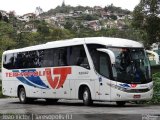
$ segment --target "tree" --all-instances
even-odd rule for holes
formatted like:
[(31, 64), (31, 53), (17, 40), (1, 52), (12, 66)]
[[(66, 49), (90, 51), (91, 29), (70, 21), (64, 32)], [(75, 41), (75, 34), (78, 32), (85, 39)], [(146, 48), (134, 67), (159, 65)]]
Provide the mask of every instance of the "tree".
[(111, 19), (116, 20), (117, 20), (117, 16), (112, 14), (110, 17)]
[(160, 18), (158, 16), (160, 12), (160, 0), (141, 0), (140, 2), (135, 8), (133, 12), (133, 20), (132, 24), (134, 28), (144, 30), (147, 34), (146, 45), (149, 46), (153, 43), (158, 42), (160, 42)]
[(51, 37), (50, 41), (56, 40), (67, 39), (72, 38), (73, 35), (71, 34), (69, 30), (65, 29), (53, 28), (51, 29), (51, 33), (50, 37)]
[(1, 63), (1, 58), (3, 51), (14, 48), (16, 46), (16, 42), (14, 38), (16, 37), (14, 37), (14, 33), (15, 31), (13, 29), (12, 25), (7, 23), (3, 21), (0, 21), (0, 65)]
[(73, 21), (67, 21), (64, 26), (65, 29), (72, 29), (72, 27), (74, 23)]
[(37, 28), (39, 29), (37, 29), (38, 31), (39, 32), (43, 34), (48, 35), (49, 33), (49, 28), (46, 22), (44, 21), (43, 21), (39, 23)]
[(133, 12), (133, 19), (132, 23), (133, 27), (135, 27), (137, 29), (143, 29), (144, 25), (144, 19), (145, 17), (142, 11), (143, 9), (141, 5), (139, 4), (140, 5), (136, 6)]
[(3, 20), (8, 23), (9, 21), (7, 16), (3, 16)]
[(2, 20), (2, 13), (0, 11), (0, 20)]

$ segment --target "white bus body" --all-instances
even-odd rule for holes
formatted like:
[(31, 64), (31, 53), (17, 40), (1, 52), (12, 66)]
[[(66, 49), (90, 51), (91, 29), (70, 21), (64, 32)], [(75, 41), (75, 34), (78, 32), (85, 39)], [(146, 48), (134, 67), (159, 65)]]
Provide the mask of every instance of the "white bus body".
[[(34, 98), (43, 98), (49, 101), (56, 101), (59, 99), (82, 99), (85, 105), (90, 105), (94, 101), (115, 101), (119, 105), (124, 105), (126, 101), (130, 101), (151, 100), (153, 93), (153, 83), (151, 78), (150, 67), (143, 45), (137, 42), (129, 40), (117, 38), (97, 37), (90, 38), (76, 38), (69, 40), (50, 42), (45, 44), (18, 49), (6, 51), (3, 53), (2, 60), (2, 91), (4, 95), (18, 97), (23, 104)], [(127, 65), (127, 66), (131, 65), (131, 72), (129, 72), (129, 68), (124, 67), (126, 63), (123, 63), (123, 59), (127, 61)], [(123, 56), (122, 53), (126, 52), (127, 54)], [(128, 55), (131, 58), (127, 58)], [(122, 57), (126, 57), (125, 59)], [(136, 66), (140, 66), (140, 68)]]

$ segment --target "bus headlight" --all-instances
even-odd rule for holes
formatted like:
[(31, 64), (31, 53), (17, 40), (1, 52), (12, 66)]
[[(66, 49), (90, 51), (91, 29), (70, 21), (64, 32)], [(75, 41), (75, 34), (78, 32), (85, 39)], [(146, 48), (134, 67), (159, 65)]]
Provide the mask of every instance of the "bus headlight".
[(117, 85), (112, 84), (108, 84), (109, 86), (121, 91), (127, 92), (128, 89)]
[(124, 92), (133, 93), (144, 93), (150, 91), (153, 87), (152, 85), (150, 88), (146, 87), (148, 88), (138, 89), (132, 89), (120, 86), (112, 84), (108, 84), (109, 86), (116, 89)]

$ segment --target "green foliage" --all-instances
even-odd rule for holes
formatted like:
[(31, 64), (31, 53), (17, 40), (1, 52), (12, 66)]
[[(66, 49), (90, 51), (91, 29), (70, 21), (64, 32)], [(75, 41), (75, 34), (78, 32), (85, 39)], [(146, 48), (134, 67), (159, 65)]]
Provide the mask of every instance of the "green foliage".
[(148, 37), (148, 44), (151, 44), (156, 42), (160, 42), (160, 18), (156, 17), (158, 16), (152, 15), (150, 17), (149, 15), (146, 19), (146, 24), (147, 22), (146, 27), (146, 31), (148, 34), (147, 33)]
[(147, 38), (145, 42), (146, 47), (147, 46), (150, 46), (151, 44), (156, 42), (160, 42), (160, 18), (158, 17), (160, 8), (160, 1), (158, 0), (141, 0), (140, 2), (135, 8), (133, 12), (133, 19), (132, 23), (133, 27), (137, 29), (138, 30), (142, 30), (147, 33)]
[(132, 24), (134, 28), (139, 29), (143, 29), (144, 27), (144, 15), (142, 11), (144, 9), (139, 5), (137, 6), (136, 6), (133, 12), (133, 17)]
[(2, 93), (2, 81), (0, 79), (0, 98), (4, 97)]
[(152, 100), (148, 102), (148, 103), (152, 104), (150, 103), (155, 104), (159, 104), (160, 102), (160, 73), (157, 73), (153, 74), (153, 76), (154, 86), (153, 84), (154, 88), (154, 92)]
[(74, 23), (74, 22), (70, 20), (71, 21), (67, 21), (64, 26), (65, 29), (71, 29)]
[(39, 33), (48, 35), (49, 33), (49, 28), (46, 22), (44, 21), (40, 21), (37, 26), (37, 30)]
[(117, 20), (117, 16), (115, 15), (111, 15), (110, 17), (112, 18), (110, 19)]
[(51, 34), (51, 38), (53, 38), (49, 41), (57, 40), (66, 39), (72, 38), (72, 34), (66, 29), (62, 30), (63, 29), (53, 28), (55, 29), (51, 29), (51, 33), (49, 34)]
[(107, 13), (107, 11), (111, 11), (112, 13), (116, 12), (117, 13), (126, 14), (130, 14), (130, 11), (128, 10), (124, 10), (120, 8), (122, 7), (117, 7), (112, 4), (110, 5), (105, 7), (104, 9)]
[(82, 19), (85, 20), (90, 21), (99, 19), (98, 18), (98, 16), (94, 15), (83, 15)]
[(10, 26), (12, 25), (3, 21), (0, 21), (0, 66), (1, 64), (2, 55), (3, 51), (4, 51), (8, 49), (14, 48), (16, 46), (16, 42), (14, 38), (14, 32), (16, 31), (14, 31), (12, 26)]

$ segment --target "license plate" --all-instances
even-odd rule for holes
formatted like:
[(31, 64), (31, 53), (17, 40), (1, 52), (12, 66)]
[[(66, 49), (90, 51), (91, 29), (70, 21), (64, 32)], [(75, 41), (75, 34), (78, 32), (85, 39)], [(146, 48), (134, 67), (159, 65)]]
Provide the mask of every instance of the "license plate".
[(141, 95), (134, 95), (133, 98), (141, 98)]

